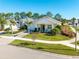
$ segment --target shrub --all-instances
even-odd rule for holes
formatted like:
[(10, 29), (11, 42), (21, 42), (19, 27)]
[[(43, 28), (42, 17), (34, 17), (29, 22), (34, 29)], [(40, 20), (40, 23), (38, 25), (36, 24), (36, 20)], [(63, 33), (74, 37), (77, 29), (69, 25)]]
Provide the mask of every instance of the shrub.
[(25, 25), (23, 26), (21, 26), (19, 30), (27, 30), (27, 26)]
[(57, 28), (61, 30), (61, 26), (59, 25), (58, 25), (54, 28)]
[(6, 28), (5, 31), (8, 32), (12, 29), (9, 28)]
[(60, 32), (64, 35), (71, 37), (74, 37), (75, 35), (75, 34), (69, 26), (62, 26), (62, 30), (61, 28), (62, 32)]
[(61, 27), (62, 26), (58, 25), (56, 27), (46, 34), (49, 35), (54, 35), (62, 33), (61, 32)]
[(61, 29), (55, 28), (52, 30), (52, 33), (53, 35), (60, 34), (61, 31), (59, 30)]
[(75, 37), (75, 35), (76, 35), (68, 25), (61, 25), (63, 26), (58, 25), (47, 34), (49, 35), (53, 35), (60, 34), (70, 37)]

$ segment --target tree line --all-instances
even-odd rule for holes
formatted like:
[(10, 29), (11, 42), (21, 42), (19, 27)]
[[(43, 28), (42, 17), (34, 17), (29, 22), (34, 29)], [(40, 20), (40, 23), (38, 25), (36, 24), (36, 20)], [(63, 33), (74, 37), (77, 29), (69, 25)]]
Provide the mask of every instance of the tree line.
[(17, 19), (21, 18), (25, 18), (27, 16), (31, 18), (40, 18), (46, 16), (52, 17), (55, 16), (53, 17), (57, 19), (61, 18), (61, 15), (59, 13), (54, 16), (51, 12), (47, 12), (46, 14), (42, 14), (29, 12), (25, 13), (27, 12), (17, 12), (13, 13), (0, 13), (0, 17), (3, 17), (7, 19), (13, 18)]
[[(25, 13), (27, 12), (17, 12), (13, 13), (0, 13), (0, 25), (2, 30), (4, 25), (5, 24), (7, 19), (9, 19), (11, 23), (14, 23), (14, 20), (12, 19), (19, 20), (27, 17), (35, 19), (41, 18), (45, 16), (48, 16), (57, 20), (63, 22), (63, 23), (68, 22), (68, 19), (62, 18), (62, 16), (58, 13), (55, 15), (54, 15), (50, 12), (45, 13), (47, 14), (42, 14), (29, 12)], [(72, 21), (73, 25), (75, 23), (73, 22), (77, 19), (74, 17), (69, 20)]]
[[(6, 19), (15, 18), (17, 20), (24, 18), (28, 16), (28, 17), (36, 19), (34, 18), (40, 18), (46, 16), (48, 16), (60, 21), (67, 20), (69, 19), (62, 18), (62, 14), (61, 16), (58, 12), (56, 15), (54, 15), (50, 12), (45, 13), (47, 14), (42, 14), (29, 12), (25, 13), (27, 12), (16, 12), (14, 13), (0, 13), (0, 17), (2, 17)], [(73, 21), (73, 23), (75, 19), (76, 21), (76, 18), (74, 17), (69, 20), (74, 20)]]

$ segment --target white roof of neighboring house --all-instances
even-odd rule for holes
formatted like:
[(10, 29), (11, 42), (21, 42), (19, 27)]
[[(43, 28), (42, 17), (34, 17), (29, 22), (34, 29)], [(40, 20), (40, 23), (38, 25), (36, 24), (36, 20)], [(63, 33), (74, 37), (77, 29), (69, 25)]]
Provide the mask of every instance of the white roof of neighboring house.
[(35, 21), (36, 24), (61, 24), (61, 22), (54, 19), (50, 17), (45, 17), (41, 18)]

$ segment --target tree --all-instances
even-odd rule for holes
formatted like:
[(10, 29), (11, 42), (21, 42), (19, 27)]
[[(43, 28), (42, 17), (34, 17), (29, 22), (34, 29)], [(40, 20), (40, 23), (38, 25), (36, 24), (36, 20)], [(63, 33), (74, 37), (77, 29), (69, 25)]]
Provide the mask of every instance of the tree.
[(34, 13), (32, 17), (35, 19), (39, 18), (39, 14), (38, 13)]
[(41, 18), (47, 16), (42, 14), (38, 17)]
[(28, 20), (30, 19), (26, 19), (25, 23), (27, 24), (27, 31), (28, 33), (28, 28), (32, 23), (33, 22)]
[(16, 12), (14, 17), (16, 21), (17, 21), (21, 28), (22, 23), (21, 20), (21, 14), (18, 12)]
[(3, 17), (4, 19), (5, 13), (0, 13), (0, 17)]
[(20, 15), (21, 18), (25, 18), (26, 17), (26, 13), (25, 12), (21, 12)]
[(4, 30), (4, 26), (6, 23), (6, 22), (5, 18), (1, 17), (0, 18), (0, 28), (1, 26), (0, 30)]
[(46, 16), (47, 14), (47, 16), (52, 17), (53, 15), (51, 12), (47, 12)]
[(54, 18), (59, 21), (61, 21), (61, 19), (62, 19), (60, 14), (56, 14)]
[(76, 18), (74, 16), (71, 20), (73, 25), (74, 25)]
[(68, 22), (67, 19), (63, 19), (61, 20), (62, 24), (63, 25)]
[(19, 20), (20, 18), (20, 14), (21, 13), (17, 12), (15, 14), (15, 18), (14, 16), (15, 20)]
[(31, 18), (32, 16), (32, 12), (29, 12), (25, 15)]
[(9, 20), (10, 22), (11, 33), (13, 34), (13, 30), (12, 25), (15, 25), (16, 23), (14, 19), (11, 19)]
[(13, 18), (13, 13), (6, 13), (5, 16), (6, 20), (7, 19)]

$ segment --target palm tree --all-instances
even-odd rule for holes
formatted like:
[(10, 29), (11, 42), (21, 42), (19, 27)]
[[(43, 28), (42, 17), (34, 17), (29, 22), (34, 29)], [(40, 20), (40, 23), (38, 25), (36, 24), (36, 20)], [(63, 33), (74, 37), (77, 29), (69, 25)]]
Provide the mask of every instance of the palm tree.
[(11, 32), (13, 35), (13, 30), (12, 26), (16, 24), (16, 21), (13, 19), (8, 20), (10, 21), (10, 24)]

